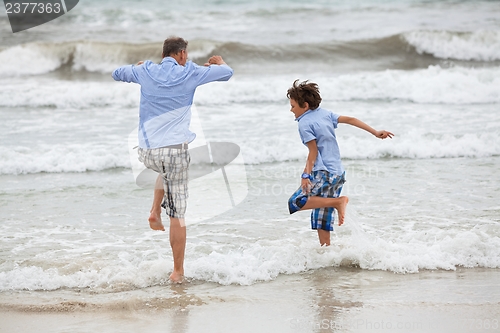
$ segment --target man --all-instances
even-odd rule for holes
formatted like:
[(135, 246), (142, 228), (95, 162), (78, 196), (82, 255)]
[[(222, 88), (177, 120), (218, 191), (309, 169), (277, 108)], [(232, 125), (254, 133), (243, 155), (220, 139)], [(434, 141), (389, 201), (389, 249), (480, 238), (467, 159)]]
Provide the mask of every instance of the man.
[(229, 80), (233, 74), (233, 70), (227, 65), (220, 56), (212, 56), (204, 66), (199, 66), (188, 60), (187, 41), (178, 37), (170, 37), (164, 41), (161, 64), (156, 64), (150, 61), (140, 62), (136, 65), (122, 66), (112, 73), (114, 80), (141, 84), (140, 114), (138, 135), (139, 143), (139, 159), (147, 167), (159, 173), (154, 192), (154, 200), (149, 219), (150, 227), (155, 230), (164, 230), (161, 218), (161, 202), (163, 197), (163, 206), (170, 218), (170, 242), (173, 254), (174, 268), (169, 280), (180, 283), (183, 279), (184, 271), (183, 265), (186, 241), (186, 228), (184, 219), (188, 194), (188, 171), (190, 160), (188, 145), (197, 136), (190, 131), (191, 109), (196, 88), (208, 82)]

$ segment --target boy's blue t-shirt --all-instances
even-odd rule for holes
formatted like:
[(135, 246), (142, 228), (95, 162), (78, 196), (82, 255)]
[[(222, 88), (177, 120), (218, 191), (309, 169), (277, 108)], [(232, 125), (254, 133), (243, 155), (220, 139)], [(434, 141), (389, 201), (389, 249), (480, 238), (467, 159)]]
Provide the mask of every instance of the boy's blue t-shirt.
[(344, 171), (341, 161), (340, 152), (335, 133), (335, 128), (337, 128), (339, 115), (333, 113), (319, 107), (314, 110), (309, 110), (297, 118), (300, 137), (305, 146), (310, 140), (316, 140), (318, 151), (318, 155), (312, 171), (325, 170), (336, 175), (341, 175)]

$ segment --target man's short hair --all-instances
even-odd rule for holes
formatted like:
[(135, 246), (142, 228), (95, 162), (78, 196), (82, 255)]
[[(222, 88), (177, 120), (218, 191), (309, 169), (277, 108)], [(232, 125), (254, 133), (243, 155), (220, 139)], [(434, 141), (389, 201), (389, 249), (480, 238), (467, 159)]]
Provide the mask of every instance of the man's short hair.
[(303, 103), (307, 102), (311, 110), (318, 108), (322, 100), (319, 93), (319, 88), (316, 83), (308, 82), (308, 80), (298, 83), (299, 81), (297, 78), (294, 82), (292, 87), (288, 89), (287, 94), (287, 98), (295, 100), (301, 108), (306, 104)]
[(164, 41), (163, 48), (163, 56), (165, 57), (178, 54), (181, 50), (186, 50), (188, 44), (189, 43), (182, 38), (173, 36), (168, 38)]

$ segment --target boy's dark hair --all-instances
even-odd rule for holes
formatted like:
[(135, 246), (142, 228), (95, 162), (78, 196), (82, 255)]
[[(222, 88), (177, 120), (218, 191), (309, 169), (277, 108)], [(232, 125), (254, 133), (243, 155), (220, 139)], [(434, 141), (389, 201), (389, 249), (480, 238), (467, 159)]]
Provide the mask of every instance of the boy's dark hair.
[(322, 100), (319, 93), (319, 88), (316, 83), (308, 82), (308, 80), (298, 83), (298, 79), (294, 81), (294, 82), (292, 87), (288, 89), (287, 94), (287, 98), (295, 100), (298, 103), (299, 107), (303, 108), (305, 104), (303, 103), (307, 102), (311, 110), (318, 108)]
[(164, 41), (163, 48), (163, 56), (165, 57), (177, 54), (182, 50), (186, 50), (188, 44), (189, 43), (182, 38), (173, 36), (168, 38)]

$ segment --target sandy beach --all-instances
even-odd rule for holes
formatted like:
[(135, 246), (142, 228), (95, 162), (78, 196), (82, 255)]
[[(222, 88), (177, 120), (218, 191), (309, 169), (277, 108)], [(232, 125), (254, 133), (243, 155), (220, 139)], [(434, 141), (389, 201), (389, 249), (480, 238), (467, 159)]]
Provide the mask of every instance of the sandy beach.
[(198, 281), (193, 281), (180, 285), (168, 285), (139, 290), (96, 295), (84, 290), (78, 291), (59, 291), (56, 297), (52, 291), (50, 298), (44, 292), (15, 292), (2, 296), (0, 318), (0, 332), (35, 332), (39, 333), (80, 332), (200, 332), (438, 332), (498, 332), (500, 316), (500, 288), (498, 282), (500, 271), (495, 269), (458, 269), (454, 271), (423, 271), (417, 274), (397, 274), (381, 271), (368, 271), (346, 267), (322, 269), (295, 275), (280, 276), (274, 281), (247, 286), (226, 286)]

